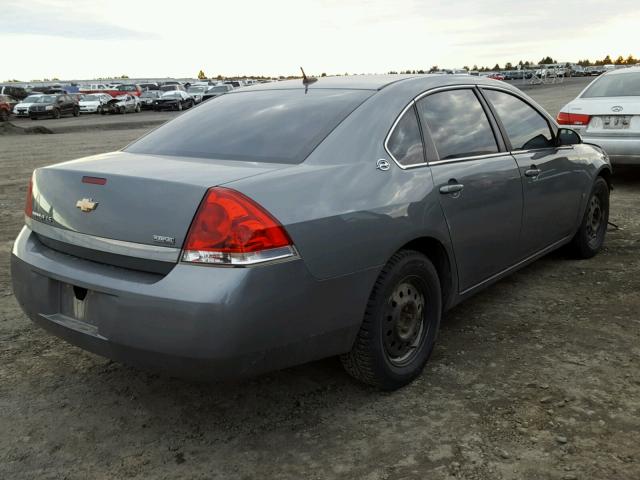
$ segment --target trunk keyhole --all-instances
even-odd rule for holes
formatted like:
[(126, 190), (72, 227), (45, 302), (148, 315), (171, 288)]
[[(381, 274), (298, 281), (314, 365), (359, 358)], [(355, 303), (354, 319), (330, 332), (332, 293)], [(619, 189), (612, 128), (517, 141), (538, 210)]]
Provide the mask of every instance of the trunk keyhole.
[(73, 286), (74, 295), (77, 300), (82, 301), (86, 298), (88, 291), (86, 288), (79, 287), (77, 286)]

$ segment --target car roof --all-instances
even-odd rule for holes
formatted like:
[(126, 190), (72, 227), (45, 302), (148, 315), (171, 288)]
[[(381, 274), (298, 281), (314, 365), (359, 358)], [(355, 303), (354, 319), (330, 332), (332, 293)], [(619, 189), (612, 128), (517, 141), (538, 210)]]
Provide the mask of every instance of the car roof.
[(625, 68), (620, 68), (611, 70), (606, 73), (607, 76), (611, 75), (615, 75), (627, 73), (636, 73), (640, 72), (640, 67), (627, 67)]
[(415, 91), (416, 94), (434, 88), (459, 85), (473, 85), (496, 86), (511, 90), (517, 90), (510, 85), (500, 81), (477, 76), (448, 74), (418, 74), (414, 75), (402, 74), (392, 74), (388, 75), (361, 75), (330, 77), (322, 77), (313, 83), (304, 85), (301, 79), (281, 81), (249, 86), (233, 90), (231, 94), (253, 91), (266, 90), (294, 90), (307, 88), (311, 90), (322, 89), (368, 90), (377, 91), (385, 89), (398, 89)]

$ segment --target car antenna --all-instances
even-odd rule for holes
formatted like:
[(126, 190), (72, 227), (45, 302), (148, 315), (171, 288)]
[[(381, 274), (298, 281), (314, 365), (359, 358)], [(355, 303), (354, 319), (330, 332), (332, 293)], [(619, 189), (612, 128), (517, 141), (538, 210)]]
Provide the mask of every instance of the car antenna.
[(300, 67), (302, 73), (303, 79), (302, 81), (305, 86), (305, 93), (307, 93), (309, 85), (317, 81), (317, 77), (307, 77), (302, 67)]

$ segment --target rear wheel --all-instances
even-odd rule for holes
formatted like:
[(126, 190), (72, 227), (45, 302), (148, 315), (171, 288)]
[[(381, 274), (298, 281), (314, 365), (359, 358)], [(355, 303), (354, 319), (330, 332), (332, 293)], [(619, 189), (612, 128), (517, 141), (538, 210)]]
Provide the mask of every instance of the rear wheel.
[(609, 186), (604, 178), (598, 177), (593, 185), (582, 222), (569, 247), (571, 251), (576, 257), (585, 259), (590, 258), (597, 254), (603, 245), (607, 228), (609, 216)]
[(433, 265), (427, 257), (417, 251), (404, 250), (395, 254), (383, 269), (375, 284), (367, 305), (363, 321), (352, 350), (341, 357), (343, 365), (348, 373), (360, 381), (384, 390), (393, 390), (408, 384), (420, 374), (432, 352), (441, 318), (441, 292), (439, 278)]

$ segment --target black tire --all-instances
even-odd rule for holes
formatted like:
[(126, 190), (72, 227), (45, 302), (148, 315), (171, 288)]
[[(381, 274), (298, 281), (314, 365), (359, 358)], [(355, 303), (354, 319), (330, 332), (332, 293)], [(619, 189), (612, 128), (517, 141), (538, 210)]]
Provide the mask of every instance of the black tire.
[(79, 108), (75, 107), (73, 111), (73, 115), (74, 117), (78, 117), (80, 114)]
[(52, 117), (55, 119), (60, 119), (61, 115), (61, 113), (59, 109), (54, 109), (53, 114), (52, 112)]
[(421, 373), (433, 350), (441, 319), (442, 303), (440, 284), (436, 269), (426, 256), (413, 250), (401, 250), (392, 257), (382, 270), (374, 286), (367, 304), (363, 321), (351, 351), (340, 358), (346, 371), (358, 380), (383, 390), (393, 390), (408, 384)]
[(35, 120), (39, 119), (35, 116), (30, 116), (31, 120), (35, 121)]
[(8, 121), (9, 115), (9, 114), (6, 110), (2, 109), (1, 111), (0, 109), (0, 121), (4, 122)]
[(103, 106), (101, 105), (100, 104), (97, 108), (96, 112), (99, 114), (102, 114), (103, 110)]
[(135, 109), (135, 113), (140, 113), (141, 111), (141, 107), (139, 103), (138, 105), (136, 105)]
[(609, 197), (610, 191), (609, 186), (605, 179), (597, 176), (588, 199), (584, 215), (579, 228), (569, 246), (570, 251), (576, 258), (587, 259), (593, 257), (599, 252), (604, 242), (608, 225), (609, 213)]
[(182, 103), (180, 101), (177, 103), (176, 110), (178, 111), (182, 111), (183, 109)]

